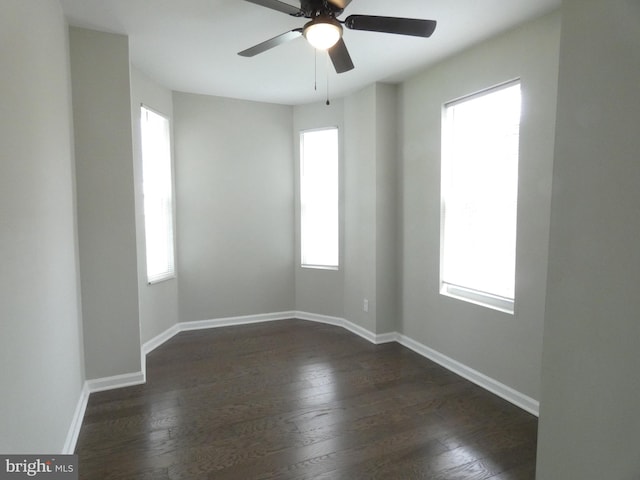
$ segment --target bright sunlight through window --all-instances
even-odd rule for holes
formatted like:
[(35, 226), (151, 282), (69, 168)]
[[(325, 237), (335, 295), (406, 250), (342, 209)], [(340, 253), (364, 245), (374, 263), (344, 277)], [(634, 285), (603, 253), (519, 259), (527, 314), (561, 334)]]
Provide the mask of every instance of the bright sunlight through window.
[(442, 174), (442, 208), (441, 293), (510, 313), (514, 312), (519, 133), (521, 106), (520, 82), (513, 82), (445, 105), (443, 131)]
[(146, 253), (147, 279), (150, 284), (174, 277), (174, 271), (172, 180), (169, 119), (142, 106), (141, 111), (141, 131), (143, 182)]
[(301, 262), (303, 267), (337, 269), (339, 265), (339, 172), (338, 135), (337, 128), (301, 132), (300, 169), (301, 225)]

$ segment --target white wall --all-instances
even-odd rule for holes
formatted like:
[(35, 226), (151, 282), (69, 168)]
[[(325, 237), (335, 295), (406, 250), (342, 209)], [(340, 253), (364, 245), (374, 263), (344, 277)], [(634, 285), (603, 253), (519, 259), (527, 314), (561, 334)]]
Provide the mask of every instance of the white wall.
[(70, 27), (71, 72), (74, 116), (78, 206), (78, 224), (86, 374), (89, 379), (141, 372), (134, 189), (129, 58), (127, 37)]
[(398, 124), (399, 86), (377, 83), (376, 88), (376, 131), (375, 135), (376, 147), (376, 306), (376, 330), (378, 334), (398, 331), (400, 327), (399, 299), (401, 290), (399, 280), (400, 257), (399, 252), (399, 240), (401, 228), (400, 219), (400, 160), (398, 144), (399, 129)]
[(178, 322), (178, 287), (176, 278), (150, 285), (147, 281), (144, 218), (144, 203), (142, 183), (142, 162), (140, 138), (140, 108), (142, 104), (168, 117), (173, 127), (173, 110), (172, 91), (156, 83), (139, 70), (131, 67), (131, 88), (134, 158), (137, 247), (137, 256), (141, 341), (143, 343), (166, 331)]
[(174, 131), (175, 145), (179, 299), (180, 321), (191, 321), (287, 311), (294, 308), (293, 222), (294, 214), (293, 146), (291, 141), (292, 123), (292, 107), (190, 94), (174, 93)]
[[(398, 259), (397, 254), (398, 220), (398, 169), (397, 128), (398, 86), (376, 83), (345, 98), (345, 257), (345, 315), (348, 320), (376, 334), (395, 332), (399, 329), (398, 302)], [(368, 304), (368, 312), (364, 307), (365, 299)]]
[(73, 178), (72, 126), (67, 29), (59, 4), (46, 0), (3, 0), (0, 4), (0, 193), (0, 346), (0, 453), (26, 453), (61, 452), (83, 384), (82, 336), (77, 273), (77, 251)]
[[(402, 239), (400, 248), (402, 256), (402, 332), (413, 339), (534, 399), (539, 397), (548, 241), (560, 22), (560, 15), (556, 12), (478, 45), (435, 66), (405, 82), (402, 87), (400, 112), (402, 161)], [(515, 78), (521, 78), (523, 94), (523, 114), (521, 128), (521, 151), (519, 173), (516, 294), (515, 316), (439, 295), (441, 110), (443, 103)]]
[(545, 480), (568, 478), (586, 480), (614, 479), (633, 480), (640, 478), (640, 417), (637, 412), (640, 402), (640, 269), (640, 138), (638, 126), (640, 115), (640, 4), (630, 1), (564, 0), (563, 11), (557, 122), (544, 347), (538, 466), (538, 479)]
[[(346, 319), (372, 332), (376, 332), (376, 247), (377, 243), (376, 230), (376, 139), (376, 85), (372, 85), (351, 95), (345, 99), (345, 262), (345, 290), (344, 307)], [(363, 301), (366, 297), (369, 301), (369, 312), (364, 312)]]

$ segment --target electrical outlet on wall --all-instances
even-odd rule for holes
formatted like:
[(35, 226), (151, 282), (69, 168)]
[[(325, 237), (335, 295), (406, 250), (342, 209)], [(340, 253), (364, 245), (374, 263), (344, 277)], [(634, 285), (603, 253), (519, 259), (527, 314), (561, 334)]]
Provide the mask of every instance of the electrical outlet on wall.
[(363, 310), (364, 312), (368, 312), (369, 310), (369, 300), (366, 298), (364, 298), (363, 301)]

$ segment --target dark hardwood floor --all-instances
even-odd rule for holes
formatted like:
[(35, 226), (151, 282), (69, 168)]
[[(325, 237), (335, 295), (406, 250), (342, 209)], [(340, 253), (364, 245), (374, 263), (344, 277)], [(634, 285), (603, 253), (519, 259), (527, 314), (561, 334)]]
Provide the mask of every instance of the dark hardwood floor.
[(80, 478), (93, 480), (258, 479), (448, 479), (532, 480), (535, 476), (537, 418), (397, 344), (374, 345), (341, 328), (297, 320), (180, 333), (147, 356), (147, 384), (90, 395), (76, 451), (79, 456)]

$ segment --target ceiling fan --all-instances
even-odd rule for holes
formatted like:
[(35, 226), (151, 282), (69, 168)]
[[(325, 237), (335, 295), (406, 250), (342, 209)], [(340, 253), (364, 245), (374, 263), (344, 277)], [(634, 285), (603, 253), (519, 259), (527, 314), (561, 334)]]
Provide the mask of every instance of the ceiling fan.
[(349, 29), (424, 37), (430, 37), (436, 28), (436, 21), (408, 18), (364, 15), (350, 15), (344, 20), (337, 19), (352, 0), (300, 0), (300, 8), (277, 0), (244, 0), (246, 1), (296, 17), (302, 17), (311, 20), (302, 27), (286, 32), (238, 53), (239, 56), (252, 57), (291, 40), (304, 36), (315, 48), (327, 51), (337, 73), (343, 73), (353, 69), (354, 65), (342, 36), (344, 26)]

